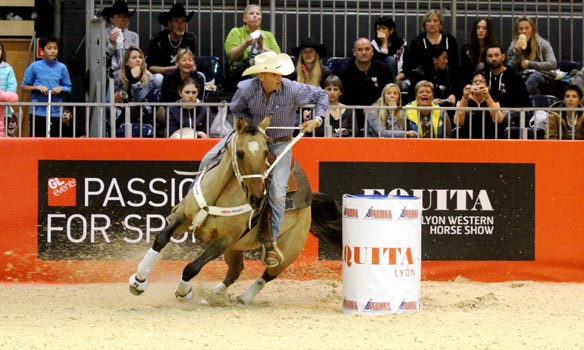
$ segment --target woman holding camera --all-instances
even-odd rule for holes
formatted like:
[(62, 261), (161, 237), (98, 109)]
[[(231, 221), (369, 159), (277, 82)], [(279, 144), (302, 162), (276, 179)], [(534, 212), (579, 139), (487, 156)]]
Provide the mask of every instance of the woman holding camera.
[[(454, 124), (460, 128), (457, 130), (453, 130), (453, 138), (492, 139), (499, 138), (503, 138), (502, 130), (498, 127), (503, 121), (503, 115), (500, 109), (486, 111), (468, 110), (462, 110), (457, 110), (454, 117)], [(456, 107), (489, 108), (500, 108), (500, 104), (494, 101), (487, 86), (485, 72), (478, 71), (472, 74), (471, 83), (464, 87), (462, 99), (456, 105)]]

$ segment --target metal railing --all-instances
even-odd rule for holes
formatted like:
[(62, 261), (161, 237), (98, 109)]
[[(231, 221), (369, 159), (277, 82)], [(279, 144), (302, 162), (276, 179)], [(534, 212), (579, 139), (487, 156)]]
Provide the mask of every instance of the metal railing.
[[(582, 17), (583, 5), (581, 1), (542, 1), (514, 0), (500, 1), (474, 0), (383, 1), (361, 0), (354, 1), (290, 0), (260, 0), (252, 2), (261, 4), (263, 13), (262, 28), (273, 32), (283, 52), (289, 53), (304, 37), (312, 37), (327, 45), (329, 56), (350, 56), (354, 40), (360, 37), (372, 37), (375, 20), (382, 15), (391, 16), (395, 20), (397, 33), (409, 42), (421, 32), (420, 19), (430, 9), (440, 9), (445, 17), (444, 30), (454, 35), (460, 47), (468, 41), (474, 20), (478, 17), (487, 17), (492, 20), (496, 39), (506, 47), (511, 41), (513, 24), (518, 17), (525, 15), (533, 18), (540, 34), (550, 42), (558, 60), (582, 61), (584, 54), (583, 42), (584, 28)], [(242, 25), (243, 8), (251, 1), (239, 0), (207, 0), (203, 1), (183, 0), (187, 12), (194, 11), (195, 15), (189, 24), (189, 31), (196, 33), (199, 39), (197, 50), (200, 55), (216, 56), (225, 59), (223, 44), (229, 30)], [(158, 15), (170, 8), (175, 1), (167, 0), (152, 0), (148, 1), (128, 0), (129, 8), (137, 10), (137, 15), (131, 18), (130, 29), (140, 34), (140, 45), (143, 50), (147, 50), (149, 39), (162, 28), (158, 22)], [(112, 5), (113, 0), (87, 0), (87, 7), (95, 11), (87, 11), (87, 24), (99, 9)]]
[[(170, 120), (169, 107), (174, 106), (202, 108), (208, 107), (201, 129), (193, 128), (193, 131), (202, 131), (209, 137), (218, 137), (225, 136), (213, 132), (213, 124), (220, 108), (225, 108), (227, 103), (205, 103), (191, 104), (163, 103), (82, 103), (53, 103), (52, 106), (60, 109), (59, 117), (51, 117), (47, 128), (53, 131), (53, 137), (85, 137), (116, 138), (166, 138), (172, 136), (178, 138), (190, 138), (193, 133), (178, 133), (173, 136), (169, 131)], [(473, 114), (500, 110), (505, 118), (495, 132), (495, 139), (548, 139), (550, 134), (550, 125), (545, 117), (541, 122), (544, 127), (536, 127), (530, 123), (536, 114), (544, 112), (546, 116), (552, 113), (575, 111), (580, 115), (584, 114), (584, 109), (530, 107), (526, 108), (481, 108), (459, 107), (411, 107), (404, 107), (418, 112), (428, 110), (442, 110), (446, 117), (453, 116), (456, 111), (463, 110), (467, 111), (466, 123), (470, 129), (475, 129)], [(48, 104), (21, 102), (16, 103), (0, 103), (0, 109), (9, 105), (13, 110), (13, 117), (4, 119), (7, 137), (27, 137), (33, 135), (37, 137), (46, 137), (35, 130), (35, 106), (42, 106), (48, 108)], [(357, 110), (396, 110), (392, 107), (370, 106), (330, 106), (330, 109), (341, 108), (349, 110), (348, 114), (351, 119), (351, 125), (359, 125)], [(334, 132), (331, 123), (331, 117), (327, 114), (324, 119), (323, 127), (325, 136), (336, 138), (343, 137), (340, 132)], [(556, 131), (560, 139), (576, 139), (576, 123), (568, 124), (568, 136), (561, 127)], [(362, 129), (357, 129), (350, 137), (361, 137), (369, 134), (370, 124), (364, 121)], [(443, 135), (442, 138), (462, 139), (460, 131), (453, 123), (451, 135)], [(478, 127), (482, 132), (482, 138), (487, 138), (485, 134), (485, 124), (490, 122), (488, 115)], [(62, 116), (66, 108), (71, 108), (71, 120), (66, 124)], [(156, 118), (157, 107), (165, 107), (163, 118)], [(191, 127), (194, 123), (186, 125), (180, 114), (179, 129)], [(303, 119), (299, 110), (297, 114), (295, 126), (302, 124)], [(233, 125), (233, 114), (228, 110), (227, 121)], [(409, 130), (407, 121), (404, 117), (401, 130)], [(139, 107), (139, 113), (132, 116), (131, 109)], [(30, 125), (31, 133), (24, 131), (24, 125)], [(436, 134), (431, 123), (431, 134)], [(112, 123), (110, 115), (117, 116)], [(306, 106), (302, 109), (309, 109), (314, 106)], [(317, 137), (313, 134), (307, 137)], [(146, 110), (153, 110), (151, 114)], [(472, 138), (472, 133), (468, 138)]]

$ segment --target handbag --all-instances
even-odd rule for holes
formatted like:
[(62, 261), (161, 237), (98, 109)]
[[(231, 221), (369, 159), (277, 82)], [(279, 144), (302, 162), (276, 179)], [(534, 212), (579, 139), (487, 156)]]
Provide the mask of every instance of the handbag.
[(222, 105), (218, 107), (218, 112), (213, 121), (210, 127), (209, 134), (210, 137), (217, 137), (222, 138), (226, 136), (234, 130), (232, 123), (228, 119), (228, 111), (229, 105), (226, 101), (222, 101)]
[(548, 114), (547, 112), (542, 110), (537, 110), (539, 111), (535, 111), (533, 116), (532, 117), (529, 122), (529, 126), (533, 128), (545, 129), (547, 128), (548, 120)]

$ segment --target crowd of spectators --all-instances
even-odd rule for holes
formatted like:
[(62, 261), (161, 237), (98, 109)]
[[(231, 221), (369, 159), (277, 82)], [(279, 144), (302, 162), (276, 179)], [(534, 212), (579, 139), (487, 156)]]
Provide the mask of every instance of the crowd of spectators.
[[(505, 138), (508, 127), (517, 126), (518, 112), (505, 112), (504, 108), (531, 108), (531, 96), (541, 94), (556, 95), (562, 99), (555, 107), (582, 109), (581, 98), (584, 79), (574, 79), (565, 91), (559, 88), (555, 76), (558, 64), (551, 44), (539, 34), (534, 21), (528, 17), (519, 17), (515, 23), (511, 42), (506, 50), (497, 40), (491, 20), (484, 17), (476, 19), (468, 39), (460, 46), (453, 34), (444, 31), (444, 18), (439, 10), (431, 9), (421, 18), (421, 32), (410, 42), (399, 35), (393, 17), (381, 16), (375, 21), (372, 38), (355, 38), (351, 56), (345, 69), (333, 71), (326, 63), (327, 47), (312, 38), (303, 38), (290, 53), (296, 65), (294, 72), (283, 78), (321, 87), (328, 93), (330, 106), (325, 124), (315, 130), (314, 136), (363, 137)], [(127, 28), (136, 10), (130, 10), (124, 0), (118, 0), (98, 13), (105, 19), (105, 34), (108, 39), (106, 51), (109, 76), (114, 80), (114, 91), (107, 91), (107, 99), (113, 98), (116, 102), (193, 103), (205, 102), (206, 78), (197, 68), (197, 35), (187, 32), (187, 25), (195, 15), (178, 2), (159, 15), (158, 22), (166, 28), (152, 36), (148, 45), (148, 53), (140, 51), (140, 36)], [(262, 29), (262, 8), (252, 3), (243, 10), (242, 25), (230, 29), (223, 44), (228, 67), (223, 88), (226, 93), (235, 93), (241, 80), (251, 78), (241, 74), (254, 64), (254, 57), (265, 52), (282, 52), (274, 33)], [(66, 66), (57, 60), (59, 45), (56, 38), (44, 38), (39, 41), (44, 58), (34, 62), (26, 69), (21, 85), (23, 91), (31, 91), (31, 102), (60, 102), (64, 93), (70, 92), (71, 84)], [(162, 108), (131, 107), (129, 120), (133, 123), (157, 124), (157, 137), (168, 137), (174, 132), (186, 126), (194, 128), (193, 136), (207, 137), (209, 121), (202, 123), (200, 118), (212, 118), (214, 110), (206, 108)], [(63, 108), (39, 106), (31, 109), (30, 136), (63, 137), (66, 127)], [(582, 113), (551, 113), (546, 133), (547, 138), (584, 138)], [(12, 67), (7, 63), (4, 46), (0, 42), (0, 92), (15, 93), (17, 84)], [(13, 109), (0, 107), (0, 136), (9, 133)], [(126, 109), (120, 107), (107, 121), (117, 129), (127, 122)], [(310, 119), (310, 111), (299, 111), (298, 122)], [(14, 101), (12, 96), (1, 94), (2, 102)], [(578, 103), (571, 101), (579, 95)]]

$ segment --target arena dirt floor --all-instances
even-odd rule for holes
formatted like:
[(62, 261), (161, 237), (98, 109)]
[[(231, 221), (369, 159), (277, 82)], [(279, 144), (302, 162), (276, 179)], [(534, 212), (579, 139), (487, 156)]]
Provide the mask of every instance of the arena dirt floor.
[(239, 306), (234, 300), (252, 281), (248, 279), (235, 283), (225, 296), (210, 298), (207, 305), (196, 302), (217, 282), (205, 281), (192, 283), (199, 294), (189, 303), (179, 303), (173, 295), (175, 283), (154, 280), (145, 293), (138, 297), (131, 295), (126, 284), (38, 284), (10, 283), (0, 284), (0, 349), (270, 349), (575, 349), (584, 349), (584, 284), (517, 282), (493, 283), (476, 283), (460, 278), (451, 282), (422, 282), (421, 288), (423, 312), (375, 316), (342, 314), (342, 283), (339, 277), (319, 280), (280, 279), (269, 283), (250, 306)]

